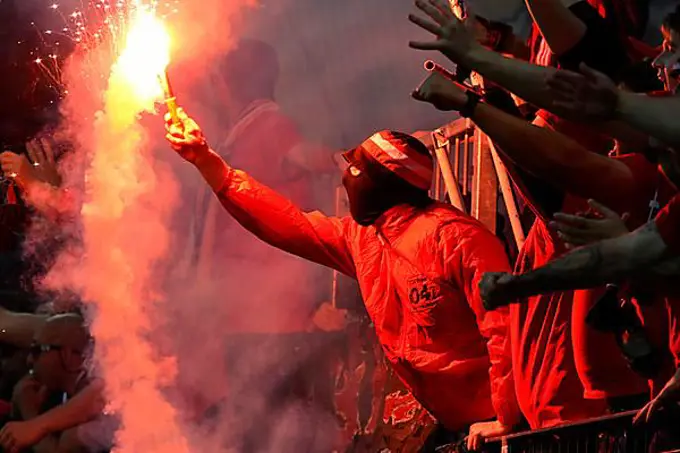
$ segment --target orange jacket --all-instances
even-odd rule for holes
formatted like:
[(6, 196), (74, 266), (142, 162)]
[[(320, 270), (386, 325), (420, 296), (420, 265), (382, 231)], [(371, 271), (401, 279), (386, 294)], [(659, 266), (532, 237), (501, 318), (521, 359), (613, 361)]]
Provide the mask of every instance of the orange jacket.
[(446, 204), (435, 203), (423, 210), (400, 205), (386, 212), (375, 226), (362, 227), (349, 218), (329, 218), (318, 212), (305, 213), (283, 197), (240, 171), (230, 170), (224, 185), (218, 195), (224, 207), (246, 228), (266, 242), (285, 251), (337, 270), (358, 280), (367, 310), (375, 326), (379, 340), (396, 373), (424, 406), (448, 429), (461, 429), (474, 422), (497, 417), (506, 425), (513, 425), (521, 419), (513, 385), (507, 311), (486, 312), (483, 307), (478, 292), (478, 282), (485, 272), (510, 271), (502, 243), (476, 220)]

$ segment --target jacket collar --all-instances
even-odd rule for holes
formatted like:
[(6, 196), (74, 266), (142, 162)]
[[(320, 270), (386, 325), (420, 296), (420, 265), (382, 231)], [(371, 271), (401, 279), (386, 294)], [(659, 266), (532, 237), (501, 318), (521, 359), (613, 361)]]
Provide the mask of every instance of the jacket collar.
[(425, 210), (406, 204), (402, 204), (393, 207), (384, 212), (376, 221), (373, 226), (377, 232), (388, 238), (398, 235), (403, 232), (417, 215), (423, 212)]

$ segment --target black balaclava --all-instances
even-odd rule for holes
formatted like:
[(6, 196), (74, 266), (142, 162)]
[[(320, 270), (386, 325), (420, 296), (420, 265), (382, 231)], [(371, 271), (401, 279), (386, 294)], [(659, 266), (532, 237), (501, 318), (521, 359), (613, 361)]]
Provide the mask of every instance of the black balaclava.
[[(348, 195), (350, 212), (354, 220), (362, 226), (372, 225), (381, 215), (394, 206), (406, 204), (418, 207), (424, 207), (432, 201), (428, 196), (428, 192), (409, 183), (388, 169), (370, 155), (363, 147), (359, 146), (343, 155), (350, 165), (344, 172), (342, 181)], [(425, 146), (415, 138), (400, 133), (390, 133), (405, 140), (412, 148), (429, 157), (429, 152)]]

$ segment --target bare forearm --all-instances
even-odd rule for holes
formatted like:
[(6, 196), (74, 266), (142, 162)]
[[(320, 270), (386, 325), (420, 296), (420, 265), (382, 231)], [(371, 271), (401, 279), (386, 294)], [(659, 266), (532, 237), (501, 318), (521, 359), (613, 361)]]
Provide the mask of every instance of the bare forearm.
[(505, 57), (495, 52), (484, 49), (473, 53), (464, 61), (463, 65), (480, 74), (484, 77), (506, 89), (525, 101), (544, 109), (553, 109), (553, 97), (546, 84), (546, 79), (554, 73), (556, 69), (538, 66), (525, 61)]
[(543, 37), (548, 44), (553, 53), (560, 55), (571, 49), (581, 41), (586, 33), (586, 25), (580, 20), (565, 6), (561, 0), (526, 0), (527, 7), (535, 23), (538, 27)]
[(611, 184), (621, 188), (632, 187), (633, 183), (627, 168), (612, 160), (595, 154), (587, 150), (571, 139), (550, 129), (537, 127), (521, 119), (514, 117), (486, 104), (479, 104), (471, 118), (493, 141), (499, 145), (500, 151), (519, 167), (563, 191), (585, 198), (595, 198), (607, 203), (611, 194)]
[(93, 382), (64, 404), (56, 407), (40, 415), (35, 419), (43, 425), (44, 432), (53, 433), (61, 432), (84, 423), (96, 417), (101, 414), (105, 407), (104, 390), (104, 383), (98, 380)]
[(677, 126), (677, 119), (680, 114), (680, 97), (655, 98), (621, 91), (619, 95), (619, 100), (616, 113), (618, 118), (645, 133), (672, 147), (680, 146), (680, 130)]
[(651, 276), (656, 277), (680, 277), (680, 258), (673, 258), (664, 261), (655, 266), (650, 270)]
[(0, 342), (23, 348), (28, 348), (32, 343), (35, 333), (44, 323), (48, 316), (13, 312), (0, 308)]
[(610, 282), (615, 282), (630, 276), (635, 272), (655, 264), (663, 258), (665, 247), (660, 238), (654, 238), (655, 228), (652, 223), (635, 232), (621, 237), (600, 242), (571, 252), (534, 271), (515, 277), (511, 284), (511, 292), (518, 298), (543, 293), (567, 290), (597, 287)]

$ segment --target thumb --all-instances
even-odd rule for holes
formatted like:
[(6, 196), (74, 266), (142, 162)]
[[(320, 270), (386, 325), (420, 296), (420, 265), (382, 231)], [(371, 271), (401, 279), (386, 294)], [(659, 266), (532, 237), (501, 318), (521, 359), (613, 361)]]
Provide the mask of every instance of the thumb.
[(625, 223), (627, 223), (630, 217), (630, 213), (626, 212), (621, 216), (621, 220)]
[(594, 210), (606, 218), (619, 218), (620, 216), (614, 211), (602, 204), (598, 202), (593, 199), (588, 200), (588, 205)]

